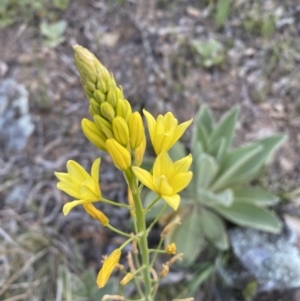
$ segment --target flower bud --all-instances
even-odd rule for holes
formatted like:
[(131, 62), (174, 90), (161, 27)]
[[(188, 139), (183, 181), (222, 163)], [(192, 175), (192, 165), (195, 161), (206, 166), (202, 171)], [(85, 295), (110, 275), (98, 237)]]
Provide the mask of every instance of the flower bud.
[(105, 146), (106, 139), (105, 135), (104, 135), (94, 122), (91, 121), (87, 119), (83, 119), (81, 124), (83, 132), (90, 142), (94, 144), (95, 146), (104, 151), (106, 151), (106, 144)]
[(112, 127), (110, 123), (110, 122), (103, 118), (98, 115), (94, 115), (93, 118), (95, 123), (101, 131), (102, 131), (106, 138), (112, 138), (113, 136)]
[(118, 98), (117, 100), (117, 93), (116, 93), (117, 91), (115, 90), (119, 88), (112, 89), (114, 88), (111, 88), (108, 92), (106, 97), (106, 101), (112, 105), (114, 107), (116, 106)]
[(92, 112), (99, 115), (100, 113), (100, 106), (98, 102), (97, 103), (96, 99), (92, 98), (90, 98), (90, 105), (92, 108)]
[(129, 151), (114, 139), (111, 138), (106, 140), (106, 148), (112, 159), (116, 167), (121, 170), (126, 171), (131, 165), (131, 157)]
[(104, 93), (103, 92), (99, 90), (95, 90), (93, 94), (93, 95), (95, 99), (99, 104), (105, 101), (106, 97)]
[(100, 107), (101, 115), (106, 119), (111, 122), (112, 122), (112, 121), (115, 116), (115, 111), (112, 105), (108, 102), (105, 102), (101, 103)]
[(144, 128), (142, 119), (141, 115), (137, 112), (135, 112), (129, 117), (128, 124), (130, 139), (130, 147), (134, 150), (140, 146), (142, 142), (144, 135)]
[(118, 116), (114, 118), (112, 122), (112, 127), (114, 138), (121, 144), (126, 147), (128, 143), (129, 139), (129, 133), (128, 126), (126, 122), (122, 117)]
[(118, 99), (116, 106), (116, 115), (121, 117), (128, 121), (130, 116), (132, 113), (131, 105), (130, 104), (127, 100), (123, 99)]

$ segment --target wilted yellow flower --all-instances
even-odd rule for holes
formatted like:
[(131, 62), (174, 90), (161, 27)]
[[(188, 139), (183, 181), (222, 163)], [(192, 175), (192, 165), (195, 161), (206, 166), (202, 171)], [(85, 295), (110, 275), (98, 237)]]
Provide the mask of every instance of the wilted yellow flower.
[(121, 285), (126, 285), (128, 282), (132, 280), (133, 276), (133, 274), (129, 272), (129, 273), (126, 274), (120, 282)]
[(173, 163), (173, 162), (166, 151), (162, 151), (155, 160), (153, 167), (153, 174), (149, 173), (148, 171), (138, 167), (132, 167), (138, 179), (146, 186), (151, 190), (152, 190), (162, 197), (168, 204), (171, 207), (176, 211), (178, 207), (180, 202), (180, 197), (177, 193), (187, 187), (192, 177), (192, 172), (188, 170), (192, 162), (192, 158), (191, 154)]
[(119, 143), (118, 143), (115, 139), (111, 138), (106, 140), (106, 148), (112, 159), (116, 167), (121, 170), (126, 171), (131, 165), (131, 156), (128, 150)]
[(103, 288), (106, 284), (111, 274), (118, 263), (120, 259), (121, 253), (120, 249), (115, 249), (104, 261), (103, 265), (101, 269), (98, 274), (97, 279), (97, 284), (99, 288)]
[(163, 268), (160, 273), (160, 277), (162, 278), (166, 277), (169, 272), (169, 266), (165, 264), (162, 264)]
[(176, 253), (176, 247), (175, 243), (173, 243), (169, 244), (166, 248), (166, 252), (169, 254), (175, 255)]
[(187, 121), (178, 125), (178, 121), (170, 111), (163, 116), (159, 115), (156, 121), (153, 116), (148, 112), (144, 109), (143, 111), (145, 116), (146, 117), (151, 141), (156, 154), (158, 155), (164, 150), (168, 151), (181, 137), (189, 125), (192, 123), (193, 119)]
[(107, 226), (109, 224), (109, 220), (107, 216), (101, 211), (95, 207), (92, 203), (85, 203), (87, 204), (83, 204), (83, 206), (87, 213), (93, 217), (93, 218), (98, 220), (103, 226)]
[(99, 158), (94, 161), (91, 170), (91, 175), (88, 174), (83, 167), (73, 160), (69, 160), (67, 163), (67, 167), (68, 173), (55, 172), (56, 177), (61, 181), (57, 183), (57, 188), (65, 192), (71, 196), (77, 199), (64, 205), (63, 210), (64, 215), (67, 215), (72, 208), (80, 204), (95, 202), (101, 200), (101, 193), (99, 183), (99, 170), (101, 159)]

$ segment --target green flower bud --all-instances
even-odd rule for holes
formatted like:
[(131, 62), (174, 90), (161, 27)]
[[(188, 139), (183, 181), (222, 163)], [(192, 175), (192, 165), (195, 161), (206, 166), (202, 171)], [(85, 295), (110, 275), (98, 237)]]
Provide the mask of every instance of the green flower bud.
[[(93, 98), (90, 98), (90, 105), (92, 109), (92, 110), (94, 113), (99, 115), (100, 113), (100, 106), (98, 102)], [(94, 115), (93, 113), (92, 117)]]
[(98, 115), (93, 115), (94, 121), (97, 126), (103, 133), (106, 137), (107, 138), (113, 138), (113, 135), (111, 123), (102, 117)]
[(98, 103), (101, 103), (105, 101), (106, 97), (104, 93), (99, 90), (95, 90), (93, 94), (94, 97)]
[(111, 104), (107, 102), (103, 102), (102, 104), (101, 102), (100, 108), (101, 114), (103, 117), (111, 122), (112, 122), (112, 121), (115, 116), (115, 111)]

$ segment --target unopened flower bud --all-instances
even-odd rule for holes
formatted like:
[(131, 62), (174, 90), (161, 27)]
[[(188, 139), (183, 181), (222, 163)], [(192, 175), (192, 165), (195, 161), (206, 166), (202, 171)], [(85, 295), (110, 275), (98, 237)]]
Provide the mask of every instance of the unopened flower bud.
[(115, 116), (115, 111), (112, 105), (108, 102), (105, 102), (101, 103), (100, 107), (101, 115), (106, 119), (111, 122), (112, 122), (112, 121)]
[(105, 93), (104, 95), (103, 91), (97, 90), (95, 90), (93, 94), (94, 97), (99, 104), (100, 106), (100, 103), (104, 102), (106, 98)]
[(95, 98), (90, 98), (90, 106), (92, 107), (92, 111), (94, 114), (98, 114), (99, 116), (100, 112), (100, 105)]
[(114, 118), (112, 122), (112, 126), (114, 137), (117, 141), (125, 147), (127, 146), (129, 139), (129, 133), (128, 126), (126, 122), (122, 117), (118, 116)]
[(111, 88), (108, 92), (106, 97), (106, 101), (109, 103), (114, 107), (116, 106), (117, 102), (118, 98), (117, 100), (117, 93), (119, 93), (115, 90), (119, 88)]
[(128, 150), (115, 140), (116, 139), (111, 138), (106, 140), (106, 148), (112, 159), (116, 167), (121, 170), (126, 171), (131, 165), (131, 156)]
[(81, 124), (83, 132), (90, 142), (94, 144), (95, 146), (104, 151), (106, 151), (106, 146), (105, 141), (106, 143), (106, 138), (105, 136), (97, 126), (95, 123), (87, 119), (83, 119)]
[(123, 99), (118, 99), (116, 106), (116, 115), (122, 117), (128, 122), (130, 115), (131, 117), (132, 111), (131, 106), (129, 102), (127, 100)]
[(142, 142), (139, 147), (134, 150), (134, 158), (135, 164), (136, 166), (140, 166), (142, 164), (146, 148), (146, 138), (145, 134), (143, 134), (143, 138)]
[(141, 115), (138, 112), (134, 112), (129, 118), (128, 123), (130, 139), (130, 147), (134, 150), (140, 146), (143, 140), (144, 136), (144, 128), (142, 119)]
[(102, 117), (98, 115), (94, 115), (93, 118), (95, 123), (101, 131), (102, 131), (106, 138), (113, 138), (113, 135), (111, 123)]

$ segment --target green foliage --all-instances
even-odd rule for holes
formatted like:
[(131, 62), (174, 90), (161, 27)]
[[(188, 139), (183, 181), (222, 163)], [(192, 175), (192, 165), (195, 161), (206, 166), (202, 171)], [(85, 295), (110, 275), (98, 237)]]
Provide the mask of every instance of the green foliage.
[[(191, 144), (191, 149), (193, 156), (193, 179), (184, 196), (181, 203), (181, 210), (182, 226), (174, 229), (168, 237), (167, 242), (175, 242), (178, 248), (178, 252), (185, 252), (187, 259), (187, 263), (193, 262), (205, 245), (204, 238), (211, 243), (218, 249), (225, 250), (229, 247), (229, 243), (224, 219), (240, 226), (251, 227), (259, 230), (277, 233), (281, 230), (281, 223), (277, 216), (266, 207), (276, 204), (279, 199), (263, 188), (250, 186), (250, 182), (259, 176), (262, 170), (271, 160), (274, 153), (285, 140), (285, 136), (280, 134), (258, 140), (246, 145), (236, 148), (231, 147), (238, 116), (238, 109), (234, 108), (227, 112), (219, 122), (215, 123), (210, 110), (204, 105), (196, 117)], [(169, 154), (174, 159), (184, 156), (182, 147), (175, 146)]]
[(43, 21), (40, 25), (40, 30), (43, 36), (45, 36), (45, 42), (44, 40), (45, 45), (50, 46), (48, 47), (54, 48), (65, 41), (65, 37), (63, 35), (67, 25), (66, 21), (62, 20), (51, 24), (45, 21)]
[(36, 16), (40, 18), (46, 17), (48, 18), (55, 10), (66, 10), (69, 5), (69, 0), (53, 0), (49, 1), (45, 0), (0, 0), (0, 28), (3, 28), (17, 22), (32, 22)]
[(190, 42), (191, 44), (192, 49), (199, 55), (200, 55), (200, 63), (203, 67), (208, 68), (210, 68), (214, 66), (220, 65), (224, 62), (225, 58), (225, 51), (224, 47), (221, 43), (214, 39), (210, 39), (205, 41), (195, 39)]
[(70, 272), (64, 265), (59, 266), (57, 284), (57, 286), (62, 288), (55, 297), (61, 300), (88, 301), (96, 301), (101, 300), (104, 295), (108, 294), (112, 294), (116, 292), (118, 287), (118, 280), (110, 279), (108, 283), (105, 287), (100, 290), (97, 286), (95, 281), (96, 277), (95, 271), (91, 268), (86, 270), (83, 275), (79, 277), (74, 273)]
[(216, 7), (215, 22), (215, 24), (218, 29), (222, 27), (228, 18), (230, 11), (231, 0), (218, 0)]

